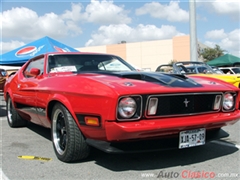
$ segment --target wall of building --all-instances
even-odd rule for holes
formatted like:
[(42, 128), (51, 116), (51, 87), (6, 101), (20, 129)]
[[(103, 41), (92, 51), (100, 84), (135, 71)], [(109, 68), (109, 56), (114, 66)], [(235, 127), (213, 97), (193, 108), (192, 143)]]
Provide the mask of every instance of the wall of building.
[(155, 71), (158, 65), (170, 62), (173, 57), (172, 56), (173, 51), (172, 50), (172, 40), (160, 40), (162, 41), (156, 40), (158, 41), (152, 41), (133, 43), (127, 43), (127, 53), (126, 60), (136, 66), (149, 71), (149, 70), (154, 71)]
[(141, 68), (147, 71), (155, 71), (158, 66), (162, 64), (167, 64), (174, 60), (179, 61), (185, 61), (190, 60), (190, 36), (178, 36), (171, 39), (141, 42), (129, 43), (128, 42), (119, 44), (107, 45), (102, 46), (88, 47), (76, 48), (77, 50), (85, 52), (94, 52), (107, 53), (114, 54), (119, 56), (134, 66)]
[(175, 36), (177, 37), (173, 37), (173, 59), (177, 61), (183, 61), (190, 60), (190, 36)]
[(123, 44), (119, 44), (107, 45), (106, 48), (106, 53), (118, 55), (119, 56), (125, 60), (127, 60), (126, 53), (127, 52), (126, 48), (126, 44), (124, 42)]

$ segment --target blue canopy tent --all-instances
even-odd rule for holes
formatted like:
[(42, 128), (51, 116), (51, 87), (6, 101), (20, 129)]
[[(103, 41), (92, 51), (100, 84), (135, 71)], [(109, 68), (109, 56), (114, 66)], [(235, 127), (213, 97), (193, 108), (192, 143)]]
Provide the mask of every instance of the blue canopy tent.
[(0, 61), (0, 65), (19, 66), (23, 65), (26, 62), (31, 58), (48, 52), (78, 52), (77, 50), (73, 48), (59, 42), (53, 39), (46, 36), (38, 40), (32, 42), (16, 49), (1, 55)]

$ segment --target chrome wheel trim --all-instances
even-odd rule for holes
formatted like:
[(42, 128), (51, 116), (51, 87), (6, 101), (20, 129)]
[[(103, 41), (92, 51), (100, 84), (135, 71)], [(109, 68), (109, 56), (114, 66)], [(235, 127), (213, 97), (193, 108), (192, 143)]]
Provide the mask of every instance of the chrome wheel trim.
[(13, 120), (12, 119), (12, 111), (13, 105), (10, 97), (8, 98), (7, 109), (7, 114), (9, 123), (12, 124)]
[(67, 146), (66, 148), (67, 142), (67, 133), (64, 119), (64, 115), (62, 111), (59, 109), (57, 109), (54, 113), (52, 121), (53, 121), (52, 129), (53, 141), (55, 147), (57, 152), (61, 155), (63, 155), (65, 153)]

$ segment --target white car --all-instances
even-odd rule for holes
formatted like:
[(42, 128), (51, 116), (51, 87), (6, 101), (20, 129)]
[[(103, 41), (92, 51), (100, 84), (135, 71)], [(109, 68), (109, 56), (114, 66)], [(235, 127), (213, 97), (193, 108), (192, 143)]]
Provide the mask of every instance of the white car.
[(240, 74), (240, 67), (220, 67), (218, 68), (226, 74)]

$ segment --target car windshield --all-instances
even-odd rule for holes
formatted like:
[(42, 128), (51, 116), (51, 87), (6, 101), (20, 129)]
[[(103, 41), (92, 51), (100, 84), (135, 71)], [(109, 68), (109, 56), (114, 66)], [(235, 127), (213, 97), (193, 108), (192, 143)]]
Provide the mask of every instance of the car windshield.
[(156, 70), (156, 72), (170, 73), (173, 73), (173, 69), (172, 65), (160, 65)]
[(218, 74), (224, 74), (224, 72), (220, 69), (218, 67), (212, 66), (210, 67)]
[(240, 74), (240, 68), (232, 68), (232, 72), (233, 70), (235, 74)]
[(197, 62), (191, 61), (193, 62), (179, 62), (175, 64), (177, 69), (178, 69), (178, 73), (179, 72), (182, 74), (196, 74), (203, 73), (212, 74), (216, 74), (217, 72), (213, 70), (210, 66), (205, 63), (201, 62)]
[(99, 55), (89, 54), (78, 54), (70, 55), (64, 54), (66, 55), (53, 55), (49, 56), (48, 61), (48, 72), (52, 73), (61, 72), (76, 72), (95, 71), (135, 71), (136, 69), (119, 57), (111, 55)]

